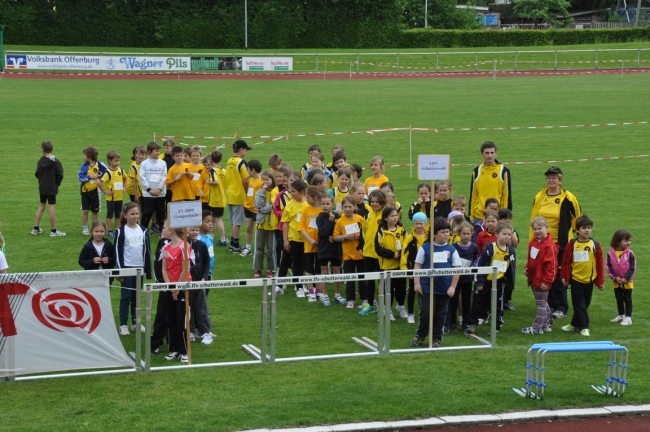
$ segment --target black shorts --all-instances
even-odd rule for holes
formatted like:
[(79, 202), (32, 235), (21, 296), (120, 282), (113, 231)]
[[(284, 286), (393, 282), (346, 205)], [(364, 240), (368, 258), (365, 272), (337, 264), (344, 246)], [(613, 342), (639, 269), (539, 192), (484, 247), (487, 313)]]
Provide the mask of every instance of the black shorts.
[(217, 218), (223, 217), (224, 213), (224, 207), (209, 207), (210, 211), (211, 211), (212, 217)]
[(257, 215), (257, 214), (252, 212), (245, 208), (244, 209), (244, 214), (246, 219), (256, 219)]
[(318, 262), (320, 267), (327, 267), (331, 264), (332, 267), (340, 267), (342, 264), (342, 260), (337, 258), (327, 258), (325, 259), (319, 259)]
[(93, 213), (98, 213), (100, 207), (98, 191), (94, 190), (89, 192), (81, 192), (81, 209), (85, 211), (90, 211)]
[(119, 219), (122, 215), (123, 203), (123, 201), (108, 201), (107, 204), (107, 219), (111, 219), (114, 217)]
[(46, 195), (40, 194), (40, 203), (42, 204), (47, 202), (50, 205), (55, 205), (56, 203), (56, 195)]
[(202, 211), (210, 210), (210, 208), (208, 204), (209, 203), (203, 202), (202, 203)]

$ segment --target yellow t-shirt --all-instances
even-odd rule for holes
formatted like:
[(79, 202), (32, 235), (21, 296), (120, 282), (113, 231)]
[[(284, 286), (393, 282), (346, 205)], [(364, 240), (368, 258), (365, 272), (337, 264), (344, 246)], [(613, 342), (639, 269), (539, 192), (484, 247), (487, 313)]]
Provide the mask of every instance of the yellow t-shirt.
[[(82, 184), (81, 192), (89, 192), (97, 190), (97, 181), (102, 180), (99, 178), (97, 179), (91, 179), (86, 182)], [(100, 174), (100, 164), (96, 160), (94, 166), (89, 166), (87, 172), (88, 176), (95, 174)]]
[[(194, 177), (190, 177), (192, 180), (194, 194), (194, 198), (201, 196), (199, 190), (203, 191), (205, 196), (204, 186), (205, 188), (205, 180), (208, 174), (203, 164), (195, 165), (188, 163), (190, 172), (194, 173)], [(205, 201), (201, 200), (203, 202), (207, 202), (207, 196)], [(205, 171), (205, 177), (203, 174)]]
[[(347, 216), (343, 215), (338, 219), (335, 225), (333, 235), (335, 238), (339, 236), (356, 233), (360, 234), (363, 223), (363, 217), (355, 213), (351, 219), (347, 218)], [(353, 260), (361, 260), (363, 258), (357, 249), (359, 242), (358, 240), (346, 240), (342, 243), (343, 259), (344, 261)]]
[(537, 216), (541, 216), (545, 218), (549, 225), (548, 233), (551, 235), (555, 243), (558, 243), (558, 235), (560, 220), (560, 214), (561, 198), (558, 196), (550, 196), (546, 195), (540, 204)]
[(167, 175), (166, 182), (167, 187), (172, 191), (172, 201), (195, 200), (194, 187), (194, 183), (191, 176), (183, 175), (179, 181), (177, 181), (170, 185), (169, 182), (173, 180), (181, 173), (190, 172), (190, 164), (184, 162), (181, 166), (176, 164), (169, 168)]
[(382, 184), (389, 181), (387, 177), (382, 174), (379, 178), (370, 177), (365, 180), (364, 182), (364, 186), (366, 190), (366, 194), (369, 195), (373, 190), (378, 189), (380, 188)]
[(257, 214), (258, 212), (254, 204), (256, 192), (261, 188), (263, 184), (263, 180), (261, 176), (256, 179), (250, 176), (249, 180), (249, 184), (248, 189), (246, 195), (246, 200), (244, 204), (244, 208), (253, 213)]
[(587, 284), (593, 282), (597, 276), (595, 252), (595, 243), (591, 239), (586, 242), (580, 242), (577, 238), (573, 245), (573, 254), (571, 278), (577, 282)]
[(363, 253), (364, 257), (374, 258), (378, 259), (380, 257), (376, 254), (375, 245), (375, 239), (379, 226), (379, 222), (381, 219), (382, 210), (377, 211), (371, 210), (366, 217), (363, 226), (363, 234), (364, 242)]
[(123, 201), (123, 193), (125, 185), (127, 182), (128, 178), (126, 174), (122, 168), (118, 167), (114, 171), (109, 168), (106, 173), (102, 176), (101, 180), (106, 186), (107, 190), (113, 191), (113, 195), (107, 195), (105, 199), (109, 202), (116, 201)]
[[(317, 217), (322, 211), (321, 207), (316, 208), (308, 204), (303, 210), (301, 219), (298, 228), (298, 232), (306, 231), (313, 241), (314, 240), (318, 243), (318, 229), (316, 221)], [(303, 236), (304, 246), (304, 253), (316, 253), (318, 250), (318, 246), (313, 246)]]
[[(134, 195), (133, 184), (133, 182), (131, 176), (131, 169), (138, 163), (135, 161), (131, 161), (129, 168), (126, 172), (127, 172), (127, 176), (129, 177), (129, 181), (127, 181), (125, 188), (127, 194), (130, 195)], [(139, 163), (138, 166), (137, 172), (139, 172)]]
[[(497, 280), (502, 278), (510, 265), (510, 252), (507, 246), (505, 251), (501, 250), (495, 241), (494, 243), (494, 256), (492, 257), (491, 266), (495, 266), (499, 268), (497, 275)], [(492, 274), (490, 272), (486, 280), (493, 281)]]
[[(257, 229), (268, 231), (275, 231), (278, 227), (278, 218), (272, 210), (268, 215), (265, 215), (264, 223), (256, 223)], [(271, 204), (275, 201), (278, 191), (277, 187), (269, 191), (265, 192), (266, 197), (265, 199), (267, 203), (270, 202)]]
[(249, 178), (249, 176), (245, 161), (239, 157), (233, 156), (228, 160), (226, 168), (226, 203), (232, 205), (244, 205), (247, 197), (247, 192), (244, 188), (242, 181), (247, 178)]
[(342, 211), (342, 203), (344, 198), (349, 195), (350, 192), (349, 187), (346, 192), (341, 191), (339, 187), (334, 187), (328, 190), (328, 194), (334, 197), (334, 210), (339, 212)]
[(302, 217), (302, 213), (307, 204), (306, 199), (302, 202), (298, 202), (295, 200), (291, 200), (284, 209), (281, 221), (288, 224), (288, 241), (302, 242), (304, 239), (298, 230), (298, 227)]
[(225, 208), (226, 204), (225, 185), (225, 179), (226, 175), (225, 170), (221, 167), (218, 166), (211, 169), (209, 175), (209, 182), (218, 181), (219, 183), (215, 185), (209, 185), (209, 199), (208, 203), (209, 207), (214, 208)]

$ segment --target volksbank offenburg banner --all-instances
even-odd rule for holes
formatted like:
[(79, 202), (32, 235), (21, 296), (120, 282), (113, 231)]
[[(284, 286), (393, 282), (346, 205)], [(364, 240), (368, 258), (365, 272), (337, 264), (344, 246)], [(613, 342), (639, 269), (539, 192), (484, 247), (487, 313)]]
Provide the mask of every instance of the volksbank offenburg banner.
[(27, 54), (6, 54), (5, 59), (6, 69), (11, 70), (41, 69), (56, 70), (116, 71), (184, 71), (191, 69), (190, 57), (175, 57), (131, 56), (76, 55), (48, 54), (31, 55)]
[(64, 273), (20, 274), (5, 274), (0, 276), (0, 377), (66, 370), (120, 367), (133, 367), (134, 363), (125, 352), (118, 335), (110, 300), (109, 278), (98, 272), (68, 272)]
[(246, 71), (289, 71), (293, 70), (293, 58), (287, 57), (242, 57), (242, 69)]

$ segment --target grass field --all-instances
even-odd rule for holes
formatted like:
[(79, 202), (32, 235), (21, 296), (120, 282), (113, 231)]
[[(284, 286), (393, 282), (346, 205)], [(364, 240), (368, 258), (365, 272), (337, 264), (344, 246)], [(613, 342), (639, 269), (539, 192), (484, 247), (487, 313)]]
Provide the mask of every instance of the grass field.
[[(85, 145), (96, 145), (102, 154), (117, 149), (125, 166), (132, 147), (148, 143), (155, 135), (271, 135), (356, 131), (407, 126), (437, 128), (470, 127), (550, 126), (649, 121), (650, 91), (645, 75), (615, 75), (496, 79), (363, 81), (216, 81), (194, 82), (31, 80), (0, 80), (0, 132), (4, 153), (0, 163), (0, 218), (11, 272), (76, 270), (78, 254), (86, 239), (81, 233), (77, 175)], [(547, 408), (600, 406), (609, 403), (646, 403), (650, 398), (648, 327), (647, 259), (649, 238), (643, 208), (649, 180), (648, 157), (612, 160), (556, 163), (565, 171), (565, 187), (577, 196), (583, 208), (595, 221), (594, 236), (606, 245), (616, 229), (625, 227), (634, 233), (633, 245), (639, 264), (636, 281), (634, 326), (626, 328), (608, 322), (618, 313), (611, 288), (596, 293), (590, 310), (593, 340), (612, 340), (630, 348), (630, 385), (623, 399), (607, 399), (587, 387), (604, 382), (607, 357), (597, 354), (553, 356), (547, 359), (547, 398), (542, 402), (522, 399), (509, 389), (524, 384), (525, 354), (533, 338), (519, 333), (535, 316), (534, 302), (520, 271), (514, 301), (517, 311), (508, 313), (495, 350), (449, 352), (227, 368), (203, 369), (135, 375), (63, 379), (0, 385), (2, 426), (8, 430), (69, 429), (100, 430), (228, 430), (426, 417), (435, 415), (481, 413)], [(648, 154), (649, 125), (494, 131), (412, 132), (413, 154), (449, 153), (455, 165), (480, 162), (479, 145), (488, 139), (498, 143), (500, 161), (532, 162), (510, 167), (513, 177), (514, 225), (525, 240), (533, 195), (544, 186), (545, 161)], [(278, 357), (360, 351), (350, 340), (350, 336), (376, 336), (376, 321), (335, 305), (328, 310), (288, 295), (278, 299)], [(248, 360), (239, 345), (259, 342), (259, 289), (213, 291), (209, 299), (216, 340), (211, 346), (193, 345), (195, 363)], [(334, 144), (344, 144), (349, 160), (366, 166), (373, 155), (383, 155), (388, 165), (409, 163), (409, 132), (294, 138), (256, 146), (246, 158), (266, 162), (272, 152), (297, 167), (305, 162), (308, 146), (316, 142), (328, 151)], [(64, 239), (29, 235), (38, 201), (37, 184), (33, 174), (43, 140), (51, 139), (67, 173), (57, 203), (58, 228), (69, 233)], [(217, 250), (215, 276), (220, 279), (251, 278), (252, 260)], [(417, 179), (409, 177), (408, 167), (386, 169), (404, 208), (416, 199)], [(392, 325), (392, 348), (408, 347), (416, 329), (399, 320)], [(470, 166), (453, 167), (454, 195), (469, 193)], [(557, 324), (554, 333), (535, 338), (535, 342), (579, 340), (577, 335), (562, 334)], [(469, 343), (457, 333), (444, 339), (445, 347)], [(181, 140), (202, 145), (221, 145), (223, 141)], [(520, 267), (525, 263), (525, 244), (518, 247)], [(134, 348), (135, 336), (123, 338), (127, 350)], [(154, 366), (168, 364), (160, 357), (153, 360)]]

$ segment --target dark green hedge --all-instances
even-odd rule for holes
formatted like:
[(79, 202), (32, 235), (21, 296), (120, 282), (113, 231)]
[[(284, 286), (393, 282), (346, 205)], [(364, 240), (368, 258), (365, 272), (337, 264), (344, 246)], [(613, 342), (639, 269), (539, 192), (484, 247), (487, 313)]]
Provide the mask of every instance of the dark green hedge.
[[(0, 0), (0, 24), (6, 24), (5, 43), (20, 45), (124, 47), (149, 48), (196, 48), (240, 50), (244, 47), (244, 0)], [(494, 30), (440, 30), (424, 29), (404, 30), (403, 8), (398, 0), (252, 0), (248, 2), (249, 32), (249, 47), (274, 49), (311, 48), (419, 48), (564, 45), (650, 40), (650, 28), (603, 30), (502, 31)]]
[(612, 29), (559, 30), (538, 31), (514, 30), (501, 31), (497, 30), (485, 30), (471, 31), (416, 29), (401, 32), (396, 48), (442, 48), (465, 47), (534, 46), (591, 44), (600, 43), (616, 43), (642, 41), (650, 41), (650, 27), (642, 28)]

